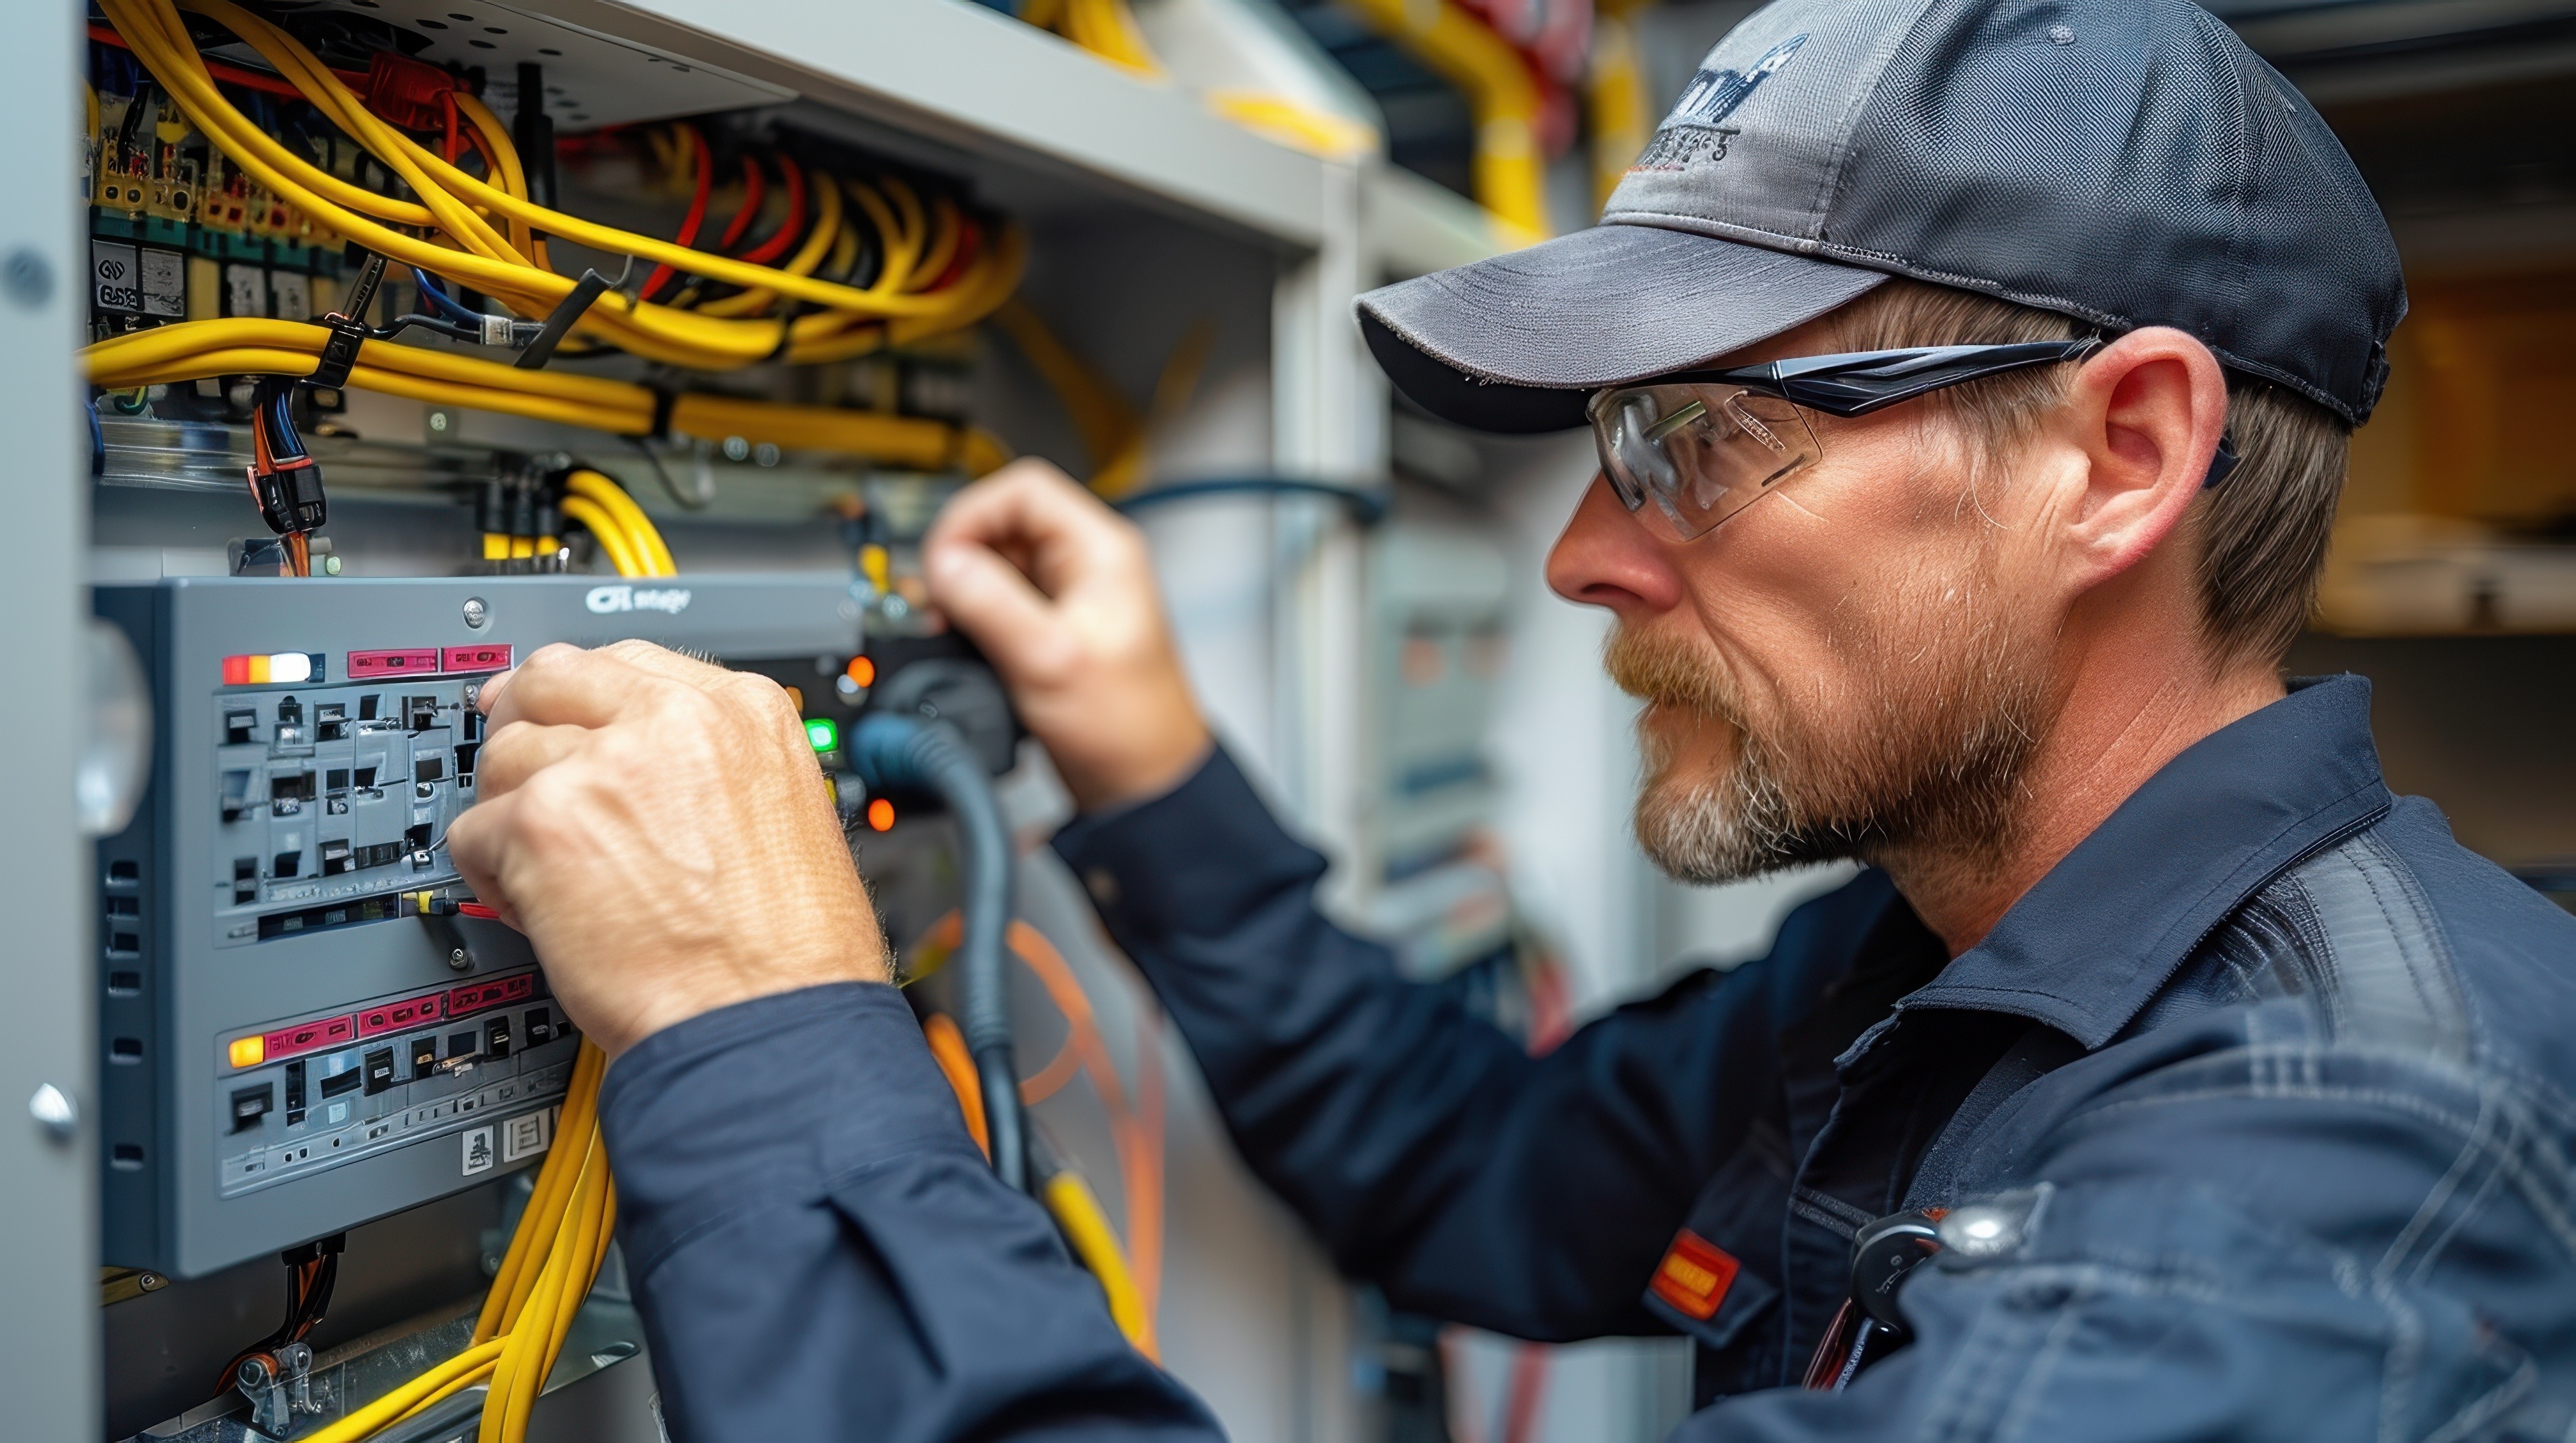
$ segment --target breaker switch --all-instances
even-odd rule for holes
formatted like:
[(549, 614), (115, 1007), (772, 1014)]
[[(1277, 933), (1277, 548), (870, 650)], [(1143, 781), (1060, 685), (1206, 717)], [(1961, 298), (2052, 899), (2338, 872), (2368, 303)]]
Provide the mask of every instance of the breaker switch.
[(306, 1063), (301, 1060), (287, 1063), (284, 1081), (284, 1123), (290, 1127), (303, 1122), (306, 1112)]
[(230, 710), (224, 714), (225, 744), (246, 744), (253, 741), (258, 718), (254, 710)]
[(255, 1086), (238, 1089), (231, 1094), (231, 1131), (236, 1134), (258, 1127), (262, 1119), (273, 1110), (275, 1099), (275, 1084), (264, 1082)]
[(505, 1015), (489, 1019), (485, 1024), (484, 1031), (487, 1054), (496, 1058), (509, 1056), (511, 1050), (512, 1040), (509, 1020)]
[(426, 730), (437, 725), (438, 701), (434, 696), (406, 696), (402, 702), (406, 729), (415, 732)]
[(251, 771), (247, 769), (226, 770), (222, 776), (220, 809), (224, 823), (237, 822), (250, 807)]
[(438, 1067), (437, 1039), (432, 1035), (412, 1038), (409, 1045), (412, 1077), (417, 1080), (426, 1077)]
[(348, 735), (348, 722), (346, 705), (342, 703), (316, 705), (314, 716), (316, 738), (321, 741), (345, 740)]
[(302, 854), (300, 850), (286, 851), (276, 853), (273, 859), (272, 876), (278, 879), (290, 879), (299, 875), (301, 864)]
[(327, 839), (320, 843), (319, 856), (322, 876), (338, 876), (352, 869), (352, 844), (344, 839)]
[(362, 1061), (365, 1095), (379, 1094), (391, 1088), (395, 1080), (395, 1055), (391, 1047), (369, 1051)]
[(555, 1034), (549, 1011), (543, 1007), (531, 1010), (525, 1014), (525, 1045), (532, 1048), (554, 1040)]
[(234, 858), (233, 868), (233, 901), (235, 905), (245, 905), (257, 901), (259, 860), (256, 856)]

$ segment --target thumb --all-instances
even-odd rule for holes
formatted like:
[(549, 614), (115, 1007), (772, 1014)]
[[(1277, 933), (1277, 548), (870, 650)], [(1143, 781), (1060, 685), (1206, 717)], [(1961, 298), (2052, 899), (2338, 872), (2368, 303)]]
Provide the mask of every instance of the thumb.
[(923, 558), (923, 576), (931, 601), (976, 643), (1009, 683), (1038, 680), (1060, 668), (1066, 652), (1062, 621), (1055, 607), (1016, 566), (988, 547), (958, 539), (932, 541)]

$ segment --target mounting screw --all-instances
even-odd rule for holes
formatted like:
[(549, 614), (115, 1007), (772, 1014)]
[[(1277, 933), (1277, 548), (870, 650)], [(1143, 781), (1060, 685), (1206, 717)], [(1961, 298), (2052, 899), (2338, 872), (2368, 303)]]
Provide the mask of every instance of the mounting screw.
[(342, 562), (338, 555), (324, 557), (323, 564), (323, 570), (326, 575), (336, 576), (340, 574)]
[(27, 1104), (30, 1114), (56, 1144), (70, 1144), (77, 1135), (78, 1115), (76, 1105), (68, 1094), (54, 1084), (44, 1083), (35, 1090)]
[(53, 282), (50, 268), (41, 254), (31, 249), (20, 249), (10, 254), (5, 263), (0, 265), (0, 289), (5, 289), (10, 299), (22, 306), (31, 309), (41, 306), (50, 298)]
[(480, 630), (487, 626), (490, 619), (488, 605), (482, 598), (475, 597), (466, 599), (462, 607), (462, 618), (470, 629)]
[(444, 435), (451, 429), (452, 421), (450, 416), (446, 411), (433, 409), (427, 413), (427, 428), (434, 435)]
[(471, 971), (475, 963), (471, 953), (463, 947), (455, 947), (449, 953), (447, 961), (452, 970), (459, 972)]

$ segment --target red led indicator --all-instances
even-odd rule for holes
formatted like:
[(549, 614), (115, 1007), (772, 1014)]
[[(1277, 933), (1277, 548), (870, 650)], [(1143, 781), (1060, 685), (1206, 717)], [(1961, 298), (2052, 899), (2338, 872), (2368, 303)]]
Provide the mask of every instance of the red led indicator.
[(435, 648), (352, 651), (347, 657), (347, 675), (351, 680), (435, 673), (440, 670), (440, 652)]
[(444, 671), (452, 673), (491, 672), (505, 670), (513, 666), (514, 648), (508, 644), (483, 644), (447, 647), (444, 653)]

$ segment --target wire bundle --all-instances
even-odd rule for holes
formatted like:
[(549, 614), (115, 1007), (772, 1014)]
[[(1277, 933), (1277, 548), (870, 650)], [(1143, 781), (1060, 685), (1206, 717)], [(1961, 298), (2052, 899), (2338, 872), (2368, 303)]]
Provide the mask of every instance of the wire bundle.
[[(171, 0), (102, 0), (104, 14), (195, 126), (258, 183), (335, 235), (485, 294), (530, 318), (547, 316), (580, 283), (543, 265), (545, 235), (744, 288), (722, 311), (687, 310), (608, 291), (585, 310), (575, 328), (640, 356), (694, 369), (721, 370), (776, 358), (794, 363), (834, 360), (973, 323), (1004, 298), (1016, 282), (1024, 244), (1011, 228), (982, 245), (980, 226), (957, 224), (958, 245), (976, 241), (973, 255), (954, 250), (939, 271), (927, 269), (938, 229), (906, 186), (846, 180), (810, 188), (818, 211), (805, 246), (779, 267), (703, 251), (586, 221), (533, 202), (505, 126), (480, 99), (462, 90), (450, 92), (457, 112), (498, 166), (488, 178), (472, 175), (377, 116), (331, 70), (286, 31), (226, 0), (181, 0), (188, 11), (215, 21), (252, 47), (330, 121), (390, 171), (418, 200), (402, 200), (360, 187), (316, 165), (251, 121), (222, 95)], [(850, 206), (873, 227), (883, 263), (865, 288), (822, 279), (813, 274), (833, 249)], [(797, 303), (778, 319), (754, 317), (780, 300)]]
[(275, 1331), (238, 1352), (225, 1364), (214, 1389), (216, 1397), (229, 1393), (236, 1385), (237, 1371), (245, 1361), (306, 1338), (325, 1317), (335, 1289), (340, 1257), (345, 1249), (345, 1234), (336, 1234), (280, 1254), (287, 1271), (287, 1305), (284, 1319)]
[(392, 1391), (301, 1439), (298, 1443), (356, 1443), (478, 1384), (488, 1384), (478, 1443), (521, 1443), (541, 1384), (555, 1362), (614, 1233), (614, 1189), (596, 1115), (597, 1092), (607, 1064), (604, 1055), (586, 1039), (581, 1043), (552, 1147), (484, 1305), (469, 1348)]
[[(317, 164), (234, 107), (194, 42), (172, 0), (102, 0), (115, 32), (201, 134), (246, 177), (323, 230), (415, 270), (425, 302), (455, 334), (484, 320), (450, 293), (457, 286), (491, 297), (532, 324), (547, 319), (545, 347), (567, 330), (658, 363), (698, 370), (838, 361), (975, 324), (1008, 297), (1022, 269), (1026, 242), (1016, 227), (971, 216), (945, 195), (926, 199), (894, 176), (864, 181), (801, 166), (782, 153), (772, 156), (788, 204), (768, 238), (744, 245), (765, 204), (766, 170), (745, 155), (745, 196), (716, 251), (692, 249), (712, 191), (713, 151), (694, 125), (658, 132), (671, 159), (698, 178), (678, 243), (595, 224), (536, 203), (505, 124), (475, 95), (452, 86), (437, 97), (450, 134), (433, 150), (385, 119), (288, 32), (227, 0), (184, 0), (185, 9), (229, 29), (257, 52), (407, 200), (370, 189)], [(366, 341), (346, 383), (365, 390), (644, 437), (681, 432), (868, 456), (897, 465), (991, 470), (1004, 454), (989, 437), (929, 419), (685, 394), (374, 340)], [(183, 322), (115, 337), (86, 349), (93, 384), (119, 390), (231, 374), (311, 375), (328, 332), (299, 322), (247, 319)], [(548, 236), (655, 265), (636, 293), (557, 273), (547, 262)], [(455, 163), (465, 148), (487, 159), (481, 177)]]
[(621, 577), (659, 577), (677, 574), (676, 566), (656, 527), (632, 498), (614, 480), (597, 470), (576, 467), (565, 475), (561, 512), (566, 520), (576, 522), (588, 529)]

